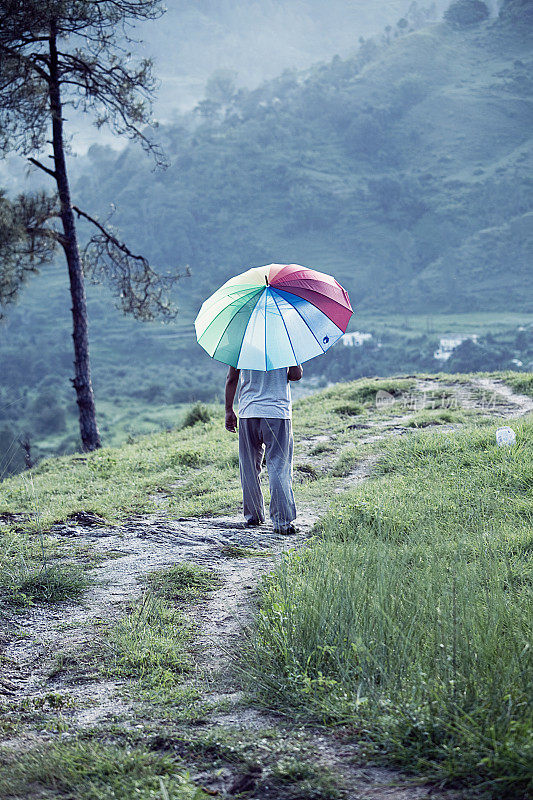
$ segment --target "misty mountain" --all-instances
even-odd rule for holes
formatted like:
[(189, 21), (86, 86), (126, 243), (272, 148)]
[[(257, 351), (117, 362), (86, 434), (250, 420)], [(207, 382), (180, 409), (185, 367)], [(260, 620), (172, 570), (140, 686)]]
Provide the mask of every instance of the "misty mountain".
[(530, 309), (533, 297), (528, 272), (531, 262), (530, 220), (531, 202), (531, 28), (519, 17), (458, 29), (443, 23), (407, 34), (393, 29), (387, 39), (366, 40), (352, 59), (335, 59), (304, 72), (289, 71), (251, 91), (226, 87), (229, 94), (205, 101), (201, 113), (162, 128), (159, 135), (172, 164), (165, 172), (154, 173), (133, 147), (117, 157), (103, 147), (90, 149), (91, 169), (75, 187), (85, 204), (104, 214), (112, 201), (118, 208), (113, 220), (133, 245), (170, 270), (190, 265), (193, 274), (186, 304), (194, 308), (211, 288), (246, 266), (274, 261), (303, 263), (332, 272), (345, 282), (357, 305), (367, 308), (454, 311)]
[(337, 54), (343, 56), (352, 54), (358, 46), (359, 38), (373, 36), (408, 13), (415, 13), (418, 7), (434, 6), (430, 15), (436, 20), (447, 6), (449, 0), (420, 0), (385, 0), (379, 3), (363, 0), (276, 0), (185, 0), (167, 3), (167, 12), (159, 19), (139, 30), (144, 42), (143, 52), (153, 57), (161, 85), (156, 110), (161, 119), (168, 120), (174, 110), (191, 108), (201, 97), (207, 80), (212, 73), (220, 69), (233, 70), (238, 87), (252, 88), (288, 69), (306, 68), (320, 60), (328, 60)]
[[(360, 38), (376, 35), (409, 13), (412, 18), (423, 15), (432, 20), (439, 19), (449, 0), (360, 0), (256, 0), (170, 0), (164, 4), (167, 10), (157, 19), (127, 27), (127, 32), (135, 43), (124, 42), (125, 49), (131, 49), (133, 58), (153, 58), (154, 73), (160, 83), (154, 105), (154, 116), (162, 122), (172, 121), (177, 113), (192, 109), (203, 96), (206, 84), (213, 73), (221, 70), (230, 71), (239, 87), (253, 88), (287, 69), (303, 69), (322, 59), (329, 60), (336, 54), (347, 56), (357, 49)], [(84, 153), (92, 143), (106, 143), (118, 150), (124, 144), (104, 128), (97, 130), (89, 117), (70, 108), (66, 115), (74, 153)], [(22, 182), (21, 164), (12, 159), (8, 164), (0, 160), (0, 182), (11, 187)], [(489, 3), (495, 10), (496, 0)]]

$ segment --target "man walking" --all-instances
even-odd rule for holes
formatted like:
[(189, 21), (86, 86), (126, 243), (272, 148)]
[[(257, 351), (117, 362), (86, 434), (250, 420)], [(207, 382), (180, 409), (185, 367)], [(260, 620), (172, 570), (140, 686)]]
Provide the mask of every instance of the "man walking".
[(271, 496), (269, 512), (276, 533), (291, 534), (296, 532), (293, 522), (296, 517), (296, 510), (292, 486), (292, 459), (293, 455), (292, 412), (290, 381), (299, 381), (303, 373), (302, 367), (298, 365), (290, 367), (265, 371), (229, 368), (225, 390), (225, 426), (228, 431), (237, 432), (237, 418), (233, 406), (240, 376), (240, 387), (238, 401), (239, 427), (239, 459), (244, 515), (247, 526), (257, 526), (265, 522), (265, 512), (259, 477), (261, 472), (264, 444)]

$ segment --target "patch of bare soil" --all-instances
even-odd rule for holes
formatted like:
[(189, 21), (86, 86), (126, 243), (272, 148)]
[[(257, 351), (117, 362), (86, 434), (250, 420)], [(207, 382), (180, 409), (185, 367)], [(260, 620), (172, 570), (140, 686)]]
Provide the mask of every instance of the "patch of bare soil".
[(513, 418), (522, 416), (533, 411), (533, 398), (526, 395), (515, 393), (512, 388), (499, 379), (482, 378), (478, 378), (474, 380), (478, 387), (497, 398), (497, 407), (494, 413), (508, 418)]
[(90, 705), (90, 710), (79, 711), (79, 722), (93, 724), (111, 709), (115, 712), (122, 704), (113, 697), (113, 682), (90, 681), (90, 676), (80, 685), (68, 682), (68, 668), (55, 672), (58, 657), (66, 660), (98, 636), (98, 626), (103, 621), (111, 621), (122, 615), (125, 602), (133, 600), (141, 594), (141, 585), (137, 579), (149, 572), (183, 562), (188, 562), (215, 569), (224, 580), (224, 588), (215, 593), (220, 599), (220, 614), (206, 618), (206, 627), (215, 628), (236, 617), (243, 603), (240, 593), (257, 580), (258, 574), (272, 568), (272, 559), (227, 559), (222, 550), (229, 545), (255, 549), (268, 549), (274, 555), (291, 546), (289, 537), (280, 536), (267, 529), (244, 529), (237, 518), (224, 517), (176, 520), (157, 515), (131, 517), (119, 526), (88, 527), (78, 522), (53, 526), (55, 536), (75, 536), (78, 541), (84, 540), (99, 554), (112, 554), (111, 560), (89, 571), (96, 582), (80, 603), (63, 602), (48, 606), (36, 606), (27, 610), (4, 614), (1, 640), (2, 675), (0, 682), (0, 698), (13, 700), (43, 698), (51, 692), (63, 692)]
[(417, 391), (422, 397), (432, 395), (422, 407), (431, 408), (434, 396), (438, 399), (439, 393), (442, 397), (442, 407), (453, 409), (472, 409), (487, 415), (508, 418), (515, 418), (533, 411), (533, 399), (525, 395), (517, 394), (506, 384), (501, 379), (481, 378), (473, 378), (466, 381), (448, 381), (429, 379), (417, 379), (416, 384)]

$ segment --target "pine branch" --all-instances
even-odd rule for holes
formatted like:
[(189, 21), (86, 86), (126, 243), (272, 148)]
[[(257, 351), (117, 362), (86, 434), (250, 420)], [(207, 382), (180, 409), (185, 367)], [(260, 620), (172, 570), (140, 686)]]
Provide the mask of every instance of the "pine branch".
[(45, 57), (35, 53), (30, 56), (20, 52), (15, 47), (10, 47), (5, 43), (0, 41), (0, 54), (5, 54), (21, 64), (31, 67), (42, 78), (48, 82), (49, 80), (49, 75), (46, 70), (36, 63), (37, 60), (42, 60), (46, 61)]
[(183, 276), (179, 273), (162, 275), (154, 270), (146, 257), (134, 253), (106, 227), (96, 219), (74, 205), (73, 211), (96, 227), (98, 231), (88, 242), (83, 251), (84, 270), (94, 283), (104, 282), (110, 285), (119, 299), (119, 307), (126, 314), (132, 314), (136, 319), (150, 320), (158, 316), (174, 318), (178, 312), (168, 298), (173, 285)]
[(39, 161), (33, 157), (29, 157), (28, 160), (29, 161), (44, 171), (48, 174), (55, 179), (56, 178), (56, 174), (55, 170), (53, 170), (47, 167)]
[(129, 258), (140, 261), (143, 265), (148, 266), (149, 262), (144, 256), (135, 254), (122, 242), (121, 242), (97, 220), (76, 206), (72, 206), (73, 209), (79, 217), (83, 217), (96, 226), (109, 241), (112, 244)]

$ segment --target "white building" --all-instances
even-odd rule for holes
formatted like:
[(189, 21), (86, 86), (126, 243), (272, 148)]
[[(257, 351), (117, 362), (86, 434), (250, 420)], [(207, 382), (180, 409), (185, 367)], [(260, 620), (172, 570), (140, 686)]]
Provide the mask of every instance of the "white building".
[(477, 334), (469, 334), (465, 335), (462, 335), (440, 338), (439, 347), (433, 354), (435, 359), (442, 361), (448, 360), (454, 350), (466, 340), (472, 340), (473, 342), (477, 342), (478, 336)]
[(361, 346), (366, 341), (370, 340), (372, 337), (372, 333), (365, 333), (356, 331), (349, 333), (345, 333), (342, 338), (343, 344), (346, 346)]

